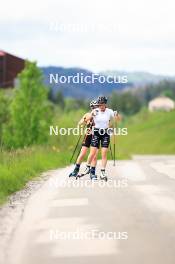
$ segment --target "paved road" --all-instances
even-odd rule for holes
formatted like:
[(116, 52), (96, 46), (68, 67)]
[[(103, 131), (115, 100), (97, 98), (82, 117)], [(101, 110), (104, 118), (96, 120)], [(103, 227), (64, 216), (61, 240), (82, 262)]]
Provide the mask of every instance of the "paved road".
[(175, 156), (164, 156), (160, 157), (150, 156), (135, 156), (132, 161), (118, 161), (114, 168), (111, 161), (108, 166), (109, 182), (105, 183), (98, 181), (93, 184), (85, 177), (77, 181), (67, 181), (67, 175), (72, 167), (53, 171), (53, 176), (34, 194), (30, 198), (25, 208), (23, 216), (15, 232), (9, 251), (9, 259), (7, 262), (11, 264), (53, 264), (57, 263), (64, 264), (80, 263), (103, 264), (108, 263), (133, 264), (153, 264), (157, 263), (162, 264), (174, 264), (175, 258)]

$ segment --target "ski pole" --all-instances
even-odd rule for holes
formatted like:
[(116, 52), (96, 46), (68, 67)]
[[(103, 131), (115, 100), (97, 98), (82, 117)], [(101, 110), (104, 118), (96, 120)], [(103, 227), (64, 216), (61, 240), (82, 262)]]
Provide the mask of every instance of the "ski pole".
[(72, 161), (72, 160), (76, 151), (79, 144), (80, 140), (82, 136), (82, 134), (81, 134), (78, 139), (77, 143), (74, 149), (72, 156), (70, 160), (71, 163)]
[[(75, 164), (81, 151), (82, 147), (82, 145), (81, 145), (76, 157), (75, 162), (74, 160), (74, 164)], [(82, 142), (84, 142), (86, 140), (87, 134), (85, 134)]]
[(114, 123), (114, 129), (113, 138), (114, 136), (113, 146), (114, 160), (113, 166), (115, 166), (116, 161), (115, 150), (116, 147), (115, 144), (116, 146), (115, 141), (115, 120)]
[(112, 151), (111, 142), (109, 146), (110, 146), (110, 152), (112, 160), (113, 160), (113, 155)]
[(115, 156), (115, 134), (114, 137), (114, 161), (113, 166), (115, 166), (116, 157)]
[(76, 158), (74, 162), (75, 165), (76, 163), (76, 162), (81, 151), (82, 146), (80, 146), (80, 148), (77, 154)]

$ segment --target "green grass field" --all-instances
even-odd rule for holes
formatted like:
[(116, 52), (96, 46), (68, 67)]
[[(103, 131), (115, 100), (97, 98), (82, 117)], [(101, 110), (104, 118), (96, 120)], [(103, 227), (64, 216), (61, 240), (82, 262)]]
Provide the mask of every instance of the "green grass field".
[(124, 121), (122, 125), (128, 128), (128, 136), (117, 136), (117, 157), (120, 159), (125, 159), (130, 158), (134, 154), (175, 154), (175, 111), (169, 112), (155, 112), (151, 113), (146, 110), (142, 110), (141, 112), (134, 116)]
[(59, 151), (56, 147), (41, 147), (38, 146), (34, 147), (28, 148), (21, 150), (12, 151), (8, 152), (4, 151), (0, 153), (0, 204), (6, 201), (6, 198), (11, 194), (19, 190), (24, 187), (26, 183), (34, 177), (38, 176), (42, 172), (59, 167), (63, 167), (69, 164), (68, 156), (69, 156), (68, 152), (63, 152)]

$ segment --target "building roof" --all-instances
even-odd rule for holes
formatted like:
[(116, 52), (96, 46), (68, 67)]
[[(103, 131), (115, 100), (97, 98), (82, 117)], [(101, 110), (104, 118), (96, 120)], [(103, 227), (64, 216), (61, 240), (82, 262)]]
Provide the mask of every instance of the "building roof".
[(0, 56), (4, 56), (5, 54), (6, 53), (0, 50)]
[(172, 101), (170, 102), (174, 101), (170, 98), (165, 96), (159, 96), (161, 97), (157, 97), (150, 101), (150, 103), (153, 102), (159, 103), (164, 102), (168, 102)]
[(12, 56), (20, 60), (24, 60), (23, 61), (25, 60), (23, 59), (18, 56), (12, 54), (4, 51), (2, 50), (0, 50), (0, 56), (2, 57), (3, 56), (7, 56), (5, 55), (10, 56)]
[(152, 107), (150, 106), (163, 107), (165, 106), (169, 107), (167, 106), (173, 107), (175, 106), (175, 102), (171, 99), (168, 97), (164, 96), (160, 96), (160, 97), (155, 98), (149, 102), (149, 106)]

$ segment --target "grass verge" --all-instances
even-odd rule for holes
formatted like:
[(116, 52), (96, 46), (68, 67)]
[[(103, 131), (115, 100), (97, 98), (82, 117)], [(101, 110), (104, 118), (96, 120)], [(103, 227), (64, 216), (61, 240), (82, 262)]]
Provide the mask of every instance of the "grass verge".
[(20, 149), (8, 152), (4, 151), (1, 151), (0, 156), (0, 204), (6, 201), (7, 197), (11, 194), (23, 188), (28, 181), (37, 176), (41, 173), (48, 170), (60, 167), (63, 167), (69, 164), (69, 157), (70, 157), (69, 153), (65, 151), (63, 152), (59, 151), (56, 147), (41, 146), (43, 147), (33, 147), (24, 149)]

